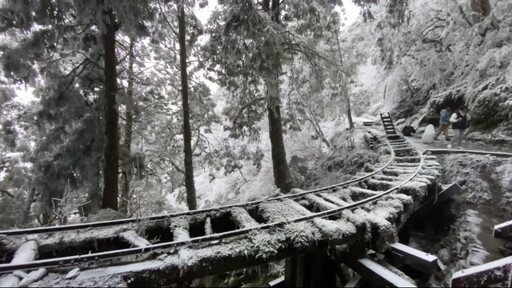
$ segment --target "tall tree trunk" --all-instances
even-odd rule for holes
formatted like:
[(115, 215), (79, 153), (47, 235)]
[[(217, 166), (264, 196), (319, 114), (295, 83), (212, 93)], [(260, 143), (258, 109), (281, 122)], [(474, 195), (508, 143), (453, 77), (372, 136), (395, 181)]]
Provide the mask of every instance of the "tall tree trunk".
[[(354, 125), (352, 115), (351, 108), (350, 95), (344, 91), (343, 87), (341, 86), (346, 85), (348, 84), (346, 83), (338, 83), (339, 91), (340, 96), (344, 97), (346, 102), (346, 112), (349, 124), (349, 129), (352, 130), (354, 129)], [(344, 82), (345, 78), (343, 75), (343, 71), (341, 70), (343, 66), (343, 62), (341, 46), (340, 44), (338, 32), (339, 31), (335, 30), (335, 34), (337, 42), (337, 47), (340, 67), (339, 68), (340, 82)]]
[(117, 26), (113, 11), (110, 9), (105, 12), (105, 20), (106, 30), (103, 35), (104, 53), (104, 67), (105, 81), (104, 85), (106, 105), (105, 109), (106, 129), (106, 140), (107, 142), (105, 152), (104, 186), (102, 208), (110, 208), (114, 210), (118, 210), (118, 172), (119, 166), (118, 161), (119, 153), (118, 148), (119, 144), (118, 129), (118, 113), (116, 103), (116, 95), (118, 91), (117, 81), (115, 45), (115, 41)]
[(192, 156), (192, 147), (190, 119), (190, 114), (188, 94), (189, 92), (188, 84), (187, 63), (186, 38), (185, 13), (184, 0), (181, 0), (179, 6), (179, 35), (180, 57), (181, 84), (183, 116), (184, 150), (185, 158), (184, 162), (185, 166), (185, 184), (187, 192), (187, 202), (189, 210), (193, 210), (197, 209), (197, 206), (195, 192)]
[(490, 15), (491, 7), (489, 0), (472, 0), (470, 1), (471, 7), (471, 9), (473, 13), (473, 22), (475, 23), (480, 22), (484, 19), (483, 18)]
[[(126, 110), (125, 116), (126, 120), (125, 130), (124, 137), (124, 141), (123, 145), (128, 157), (131, 157), (131, 150), (133, 123), (133, 107), (134, 103), (133, 98), (134, 70), (133, 71), (134, 61), (134, 51), (135, 39), (130, 37), (128, 68), (128, 80)], [(130, 196), (130, 184), (132, 180), (133, 176), (133, 166), (132, 161), (127, 160), (127, 162), (124, 166), (123, 171), (124, 181), (121, 198), (121, 202), (119, 207), (119, 211), (124, 214), (128, 214), (128, 207)]]
[(34, 198), (36, 189), (33, 187), (28, 187), (29, 189), (27, 197), (25, 202), (20, 221), (20, 226), (23, 227), (26, 225), (29, 219), (31, 208), (32, 203), (34, 202)]
[(101, 175), (98, 174), (94, 176), (93, 180), (91, 181), (91, 185), (88, 190), (87, 201), (88, 203), (82, 207), (81, 211), (79, 211), (83, 217), (87, 217), (89, 215), (96, 214), (100, 208), (101, 200), (100, 187), (101, 189)]
[[(275, 184), (282, 192), (286, 192), (290, 191), (293, 185), (287, 161), (283, 135), (280, 102), (279, 79), (279, 72), (281, 69), (281, 65), (279, 55), (274, 55), (273, 63), (267, 63), (271, 66), (275, 69), (269, 69), (274, 72), (266, 77), (265, 82), (267, 89), (267, 106), (269, 125), (269, 135), (271, 144), (274, 180)], [(270, 14), (272, 21), (279, 23), (279, 0), (273, 0), (271, 4), (269, 0), (264, 0), (262, 4), (265, 12)]]
[(269, 125), (269, 135), (271, 144), (274, 180), (277, 187), (281, 189), (282, 192), (287, 192), (294, 188), (286, 158), (286, 153), (284, 143), (279, 93), (279, 82), (278, 75), (274, 75), (264, 80), (267, 88), (267, 106)]

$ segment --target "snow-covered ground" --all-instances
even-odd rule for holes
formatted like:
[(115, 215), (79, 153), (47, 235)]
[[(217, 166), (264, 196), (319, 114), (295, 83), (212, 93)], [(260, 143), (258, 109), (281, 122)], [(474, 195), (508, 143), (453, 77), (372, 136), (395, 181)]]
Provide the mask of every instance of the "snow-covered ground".
[[(244, 161), (240, 171), (225, 175), (223, 170), (214, 172), (217, 177), (211, 181), (209, 166), (196, 169), (195, 182), (196, 186), (198, 207), (203, 208), (259, 199), (276, 195), (278, 191), (274, 184), (270, 142), (268, 138), (268, 127), (266, 123), (261, 123), (261, 136), (259, 142), (240, 141), (240, 145), (246, 145), (250, 151), (256, 148), (261, 149), (264, 155), (259, 172), (250, 161)], [(312, 140), (313, 131), (308, 129), (298, 132), (289, 132), (285, 137), (288, 162), (293, 157), (297, 157), (313, 161), (325, 157), (329, 151), (320, 139)], [(343, 142), (347, 138), (353, 137), (355, 147), (361, 147), (363, 143), (363, 130), (357, 128), (352, 135), (346, 129), (346, 123), (334, 120), (319, 123), (327, 139), (333, 142)], [(186, 209), (185, 203), (178, 201), (179, 193), (173, 193), (166, 196), (172, 207), (181, 207), (178, 209)], [(212, 131), (210, 142), (223, 138), (226, 132), (222, 131), (222, 127), (215, 127)], [(362, 126), (363, 119), (356, 119), (357, 126)]]

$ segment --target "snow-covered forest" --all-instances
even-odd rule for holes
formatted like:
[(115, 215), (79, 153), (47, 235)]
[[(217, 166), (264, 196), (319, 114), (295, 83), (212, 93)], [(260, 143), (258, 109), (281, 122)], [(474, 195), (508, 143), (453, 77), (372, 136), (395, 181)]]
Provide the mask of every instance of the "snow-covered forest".
[[(73, 222), (141, 216), (203, 208), (256, 199), (287, 192), (294, 187), (304, 188), (331, 184), (360, 169), (365, 162), (375, 161), (377, 156), (362, 150), (362, 119), (375, 119), (379, 112), (391, 111), (395, 118), (418, 127), (436, 121), (440, 108), (466, 103), (473, 118), (469, 132), (473, 139), (504, 140), (512, 138), (512, 3), (508, 0), (272, 0), (188, 1), (149, 0), (25, 0), (4, 0), (0, 10), (1, 55), (0, 94), (0, 228), (60, 225)], [(347, 23), (348, 13), (359, 13), (353, 22)]]

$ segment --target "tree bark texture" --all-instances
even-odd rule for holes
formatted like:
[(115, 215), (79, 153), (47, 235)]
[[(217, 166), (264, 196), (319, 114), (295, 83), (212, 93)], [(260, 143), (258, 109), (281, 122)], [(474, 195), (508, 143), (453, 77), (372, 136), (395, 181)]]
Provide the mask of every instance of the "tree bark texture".
[(273, 168), (274, 180), (276, 186), (281, 189), (281, 192), (288, 192), (293, 188), (293, 184), (290, 173), (286, 157), (286, 153), (284, 143), (279, 93), (279, 85), (278, 76), (274, 75), (273, 77), (268, 77), (265, 82), (267, 87), (267, 106), (269, 126), (269, 135), (271, 144)]
[(480, 22), (486, 17), (490, 15), (491, 7), (489, 0), (471, 0), (470, 5), (471, 3), (471, 8), (473, 16), (473, 22), (476, 23)]
[[(354, 125), (352, 115), (351, 108), (350, 95), (344, 91), (343, 87), (341, 86), (345, 84), (346, 83), (338, 83), (339, 91), (340, 96), (345, 98), (346, 104), (346, 112), (349, 124), (349, 129), (352, 130), (354, 129)], [(341, 71), (341, 70), (343, 66), (343, 62), (341, 46), (339, 40), (339, 35), (337, 31), (336, 30), (335, 34), (337, 42), (337, 46), (339, 61), (340, 69), (339, 73), (341, 77), (340, 78), (340, 82), (342, 82), (346, 79), (343, 75), (343, 71)]]
[[(276, 186), (283, 192), (287, 192), (294, 188), (286, 158), (286, 154), (282, 127), (282, 123), (280, 102), (279, 79), (279, 72), (281, 69), (281, 65), (279, 55), (274, 55), (273, 59), (266, 61), (272, 61), (275, 63), (267, 63), (269, 67), (273, 67), (272, 71), (265, 79), (265, 84), (267, 88), (267, 106), (269, 125), (269, 135), (271, 144), (273, 168), (274, 180)], [(277, 0), (264, 0), (262, 4), (264, 11), (270, 14), (272, 21), (279, 23), (279, 8), (280, 2)]]
[(21, 223), (19, 223), (21, 227), (24, 227), (28, 222), (31, 210), (31, 206), (34, 201), (34, 198), (36, 190), (35, 188), (30, 188), (29, 186), (29, 189), (27, 197), (25, 200), (24, 206), (21, 217), (20, 222)]
[[(126, 109), (125, 115), (126, 121), (124, 137), (124, 141), (123, 145), (129, 157), (131, 156), (131, 148), (133, 128), (133, 107), (134, 103), (133, 96), (134, 74), (134, 70), (133, 69), (135, 57), (134, 56), (134, 51), (135, 39), (131, 38), (129, 47), (128, 72), (128, 84), (126, 96), (127, 96)], [(123, 186), (121, 198), (121, 202), (119, 207), (119, 211), (124, 214), (128, 214), (128, 207), (130, 200), (130, 184), (132, 180), (133, 176), (133, 166), (132, 161), (127, 160), (127, 163), (124, 164), (123, 170)]]
[(181, 0), (179, 4), (179, 16), (178, 16), (180, 56), (181, 78), (182, 105), (183, 111), (183, 116), (184, 150), (185, 158), (184, 162), (185, 166), (185, 184), (187, 192), (187, 202), (189, 210), (196, 210), (197, 208), (194, 181), (192, 154), (192, 141), (190, 120), (189, 95), (187, 67), (186, 35), (185, 13), (184, 0)]
[(117, 26), (115, 22), (114, 12), (110, 9), (105, 12), (105, 20), (106, 30), (103, 35), (104, 53), (104, 67), (105, 81), (104, 85), (105, 95), (105, 102), (106, 140), (107, 142), (105, 151), (104, 186), (102, 208), (109, 208), (114, 210), (118, 210), (118, 172), (119, 166), (118, 159), (119, 153), (118, 148), (119, 144), (118, 127), (118, 114), (116, 102), (116, 95), (118, 91), (117, 82), (116, 60), (115, 47), (115, 41)]

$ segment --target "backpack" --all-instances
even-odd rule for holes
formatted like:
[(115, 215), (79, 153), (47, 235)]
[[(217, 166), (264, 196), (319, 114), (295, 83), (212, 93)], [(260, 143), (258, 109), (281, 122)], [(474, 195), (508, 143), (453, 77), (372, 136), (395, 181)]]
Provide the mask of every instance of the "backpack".
[(416, 131), (412, 126), (408, 125), (406, 126), (402, 129), (402, 134), (405, 136), (412, 136), (412, 134), (416, 133)]

